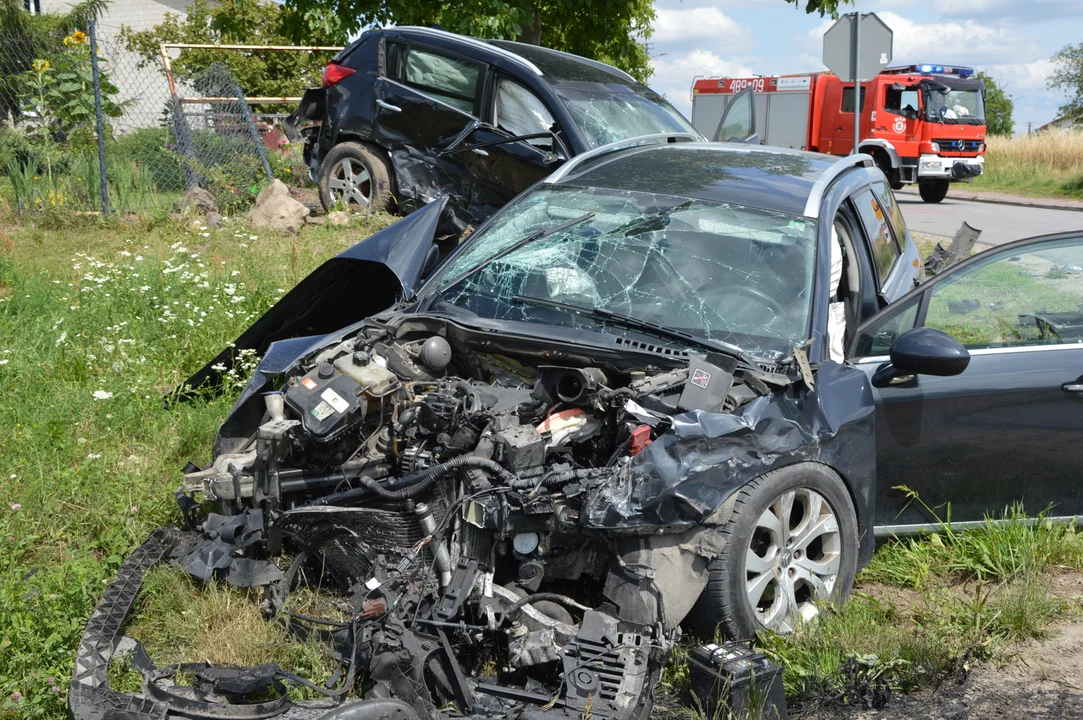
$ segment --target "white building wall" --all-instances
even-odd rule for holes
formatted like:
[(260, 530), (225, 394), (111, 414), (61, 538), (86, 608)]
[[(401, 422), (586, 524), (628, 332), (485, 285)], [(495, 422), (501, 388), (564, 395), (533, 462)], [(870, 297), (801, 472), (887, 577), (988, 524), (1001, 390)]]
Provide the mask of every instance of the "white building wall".
[[(137, 31), (150, 29), (164, 21), (166, 13), (178, 15), (183, 22), (190, 0), (113, 0), (108, 10), (98, 21), (98, 38), (102, 55), (106, 60), (103, 68), (119, 92), (117, 101), (128, 101), (124, 116), (110, 121), (117, 133), (124, 133), (138, 128), (158, 126), (170, 97), (168, 86), (159, 61), (142, 68), (138, 67), (141, 57), (124, 49), (119, 37), (120, 26), (125, 25)], [(62, 11), (71, 5), (67, 0), (41, 0), (42, 12)]]

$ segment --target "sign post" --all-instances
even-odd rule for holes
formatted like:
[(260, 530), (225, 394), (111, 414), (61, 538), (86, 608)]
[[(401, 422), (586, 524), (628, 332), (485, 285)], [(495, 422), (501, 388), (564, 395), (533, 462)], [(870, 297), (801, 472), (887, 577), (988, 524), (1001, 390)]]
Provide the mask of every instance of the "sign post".
[(861, 83), (871, 80), (892, 61), (893, 34), (890, 28), (880, 20), (876, 14), (855, 12), (842, 16), (824, 35), (823, 60), (825, 65), (844, 82), (854, 82), (854, 143), (852, 153), (858, 152), (860, 137), (860, 119), (863, 106), (861, 94)]

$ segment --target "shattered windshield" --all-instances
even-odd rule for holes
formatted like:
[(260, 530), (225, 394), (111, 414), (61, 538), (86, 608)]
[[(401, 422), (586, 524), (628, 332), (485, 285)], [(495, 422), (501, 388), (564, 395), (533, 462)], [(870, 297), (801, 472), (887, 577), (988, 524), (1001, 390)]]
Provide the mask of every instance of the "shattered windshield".
[(597, 83), (560, 83), (555, 86), (556, 91), (591, 147), (596, 147), (621, 140), (644, 135), (671, 132), (696, 133), (695, 129), (688, 123), (681, 114), (660, 96), (645, 88), (641, 93), (628, 86), (617, 84), (605, 85)]
[(946, 94), (935, 90), (926, 92), (926, 107), (930, 119), (967, 124), (983, 124), (985, 115), (982, 93), (978, 88), (950, 88)]
[[(622, 334), (627, 331), (585, 313), (596, 310), (622, 315), (702, 338), (730, 343), (757, 357), (777, 359), (807, 337), (815, 248), (815, 223), (799, 217), (743, 206), (651, 193), (557, 185), (532, 192), (507, 208), (487, 231), (451, 260), (430, 286), (439, 303), (447, 303), (487, 318), (538, 323)], [(535, 299), (583, 308), (584, 312), (529, 301)]]

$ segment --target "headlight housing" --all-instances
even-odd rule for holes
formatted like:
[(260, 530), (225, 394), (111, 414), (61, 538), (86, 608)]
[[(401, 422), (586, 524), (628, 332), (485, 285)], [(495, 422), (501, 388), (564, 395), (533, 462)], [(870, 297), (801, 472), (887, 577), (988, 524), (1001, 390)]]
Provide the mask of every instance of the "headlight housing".
[(931, 147), (931, 151), (935, 153), (936, 153), (940, 152), (940, 148), (938, 143), (934, 142), (930, 142)]

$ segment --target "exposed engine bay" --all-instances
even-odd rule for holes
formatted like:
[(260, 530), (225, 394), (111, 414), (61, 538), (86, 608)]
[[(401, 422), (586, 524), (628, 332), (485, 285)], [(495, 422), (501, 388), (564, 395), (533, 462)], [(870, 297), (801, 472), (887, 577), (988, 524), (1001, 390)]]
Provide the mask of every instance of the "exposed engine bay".
[[(501, 345), (442, 320), (400, 315), (389, 322), (370, 320), (299, 359), (241, 398), (216, 443), (216, 456), (208, 467), (189, 466), (177, 495), (189, 530), (157, 533), (130, 561), (127, 590), (113, 592), (115, 608), (96, 612), (118, 625), (149, 563), (170, 559), (193, 576), (264, 588), (262, 608), (268, 619), (289, 613), (289, 595), (303, 582), (334, 590), (346, 621), (291, 615), (291, 622), (326, 635), (342, 664), (335, 677), (301, 679), (277, 668), (189, 668), (198, 680), (190, 688), (140, 655), (146, 692), (134, 717), (172, 712), (189, 717), (450, 717), (541, 716), (637, 718), (650, 716), (654, 684), (706, 579), (705, 568), (720, 541), (708, 522), (663, 528), (603, 528), (586, 518), (619, 487), (632, 483), (634, 459), (672, 429), (674, 417), (687, 413), (729, 414), (790, 384), (790, 380), (723, 355), (620, 353), (578, 358), (524, 339)], [(82, 691), (100, 699), (111, 690), (84, 678), (98, 678), (88, 649), (78, 658), (71, 705), (79, 719)], [(284, 685), (304, 685), (326, 699), (313, 701), (266, 700)]]

